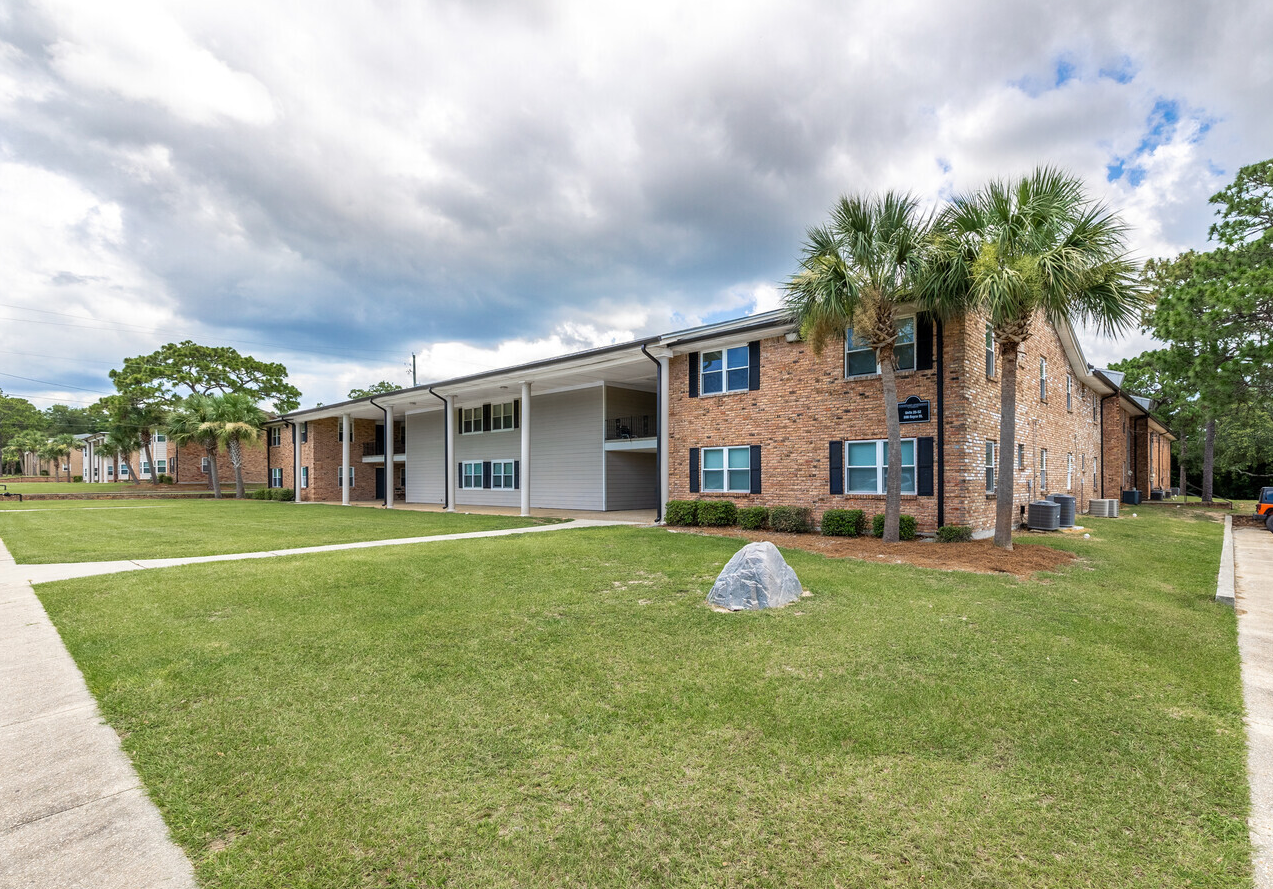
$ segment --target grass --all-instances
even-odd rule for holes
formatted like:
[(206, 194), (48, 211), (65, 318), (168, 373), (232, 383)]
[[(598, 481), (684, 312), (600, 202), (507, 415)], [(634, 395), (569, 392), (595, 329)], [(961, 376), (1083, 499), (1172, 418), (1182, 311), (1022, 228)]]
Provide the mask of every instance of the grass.
[[(169, 485), (153, 486), (147, 481), (137, 484), (126, 482), (89, 483), (83, 482), (29, 482), (0, 480), (0, 484), (11, 493), (40, 494), (91, 493), (97, 494), (118, 493), (137, 493), (142, 494), (153, 493), (158, 490), (168, 493), (190, 492), (197, 493), (210, 490), (207, 485), (201, 484)], [(234, 485), (232, 481), (229, 485), (222, 484), (223, 491), (234, 491)], [(244, 487), (249, 490), (262, 487), (260, 484), (248, 484)]]
[(513, 528), (541, 524), (546, 520), (504, 516), (451, 514), (247, 500), (156, 500), (148, 501), (44, 501), (0, 507), (0, 536), (18, 563), (31, 564), (212, 555), (362, 541)]
[(183, 568), (46, 584), (36, 588), (178, 840), (208, 887), (591, 886), (994, 886), (1231, 886), (1251, 884), (1242, 708), (1234, 613), (1212, 604), (1221, 525), (1186, 513), (1089, 521), (1092, 539), (1047, 538), (1082, 555), (1069, 569), (1031, 581), (786, 554), (813, 596), (779, 612), (720, 615), (702, 605), (706, 591), (738, 541), (648, 529), (600, 529)]

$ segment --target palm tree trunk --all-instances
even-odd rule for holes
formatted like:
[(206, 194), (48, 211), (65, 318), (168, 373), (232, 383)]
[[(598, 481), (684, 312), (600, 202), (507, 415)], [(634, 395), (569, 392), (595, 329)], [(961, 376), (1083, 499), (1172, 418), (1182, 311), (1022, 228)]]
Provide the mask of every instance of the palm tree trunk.
[(240, 441), (237, 439), (231, 439), (228, 444), (228, 448), (232, 465), (235, 473), (235, 495), (236, 499), (244, 499), (245, 495), (245, 491), (242, 472), (242, 450)]
[(901, 455), (900, 424), (897, 411), (897, 393), (894, 347), (890, 344), (879, 350), (878, 359), (880, 364), (887, 434), (886, 485), (885, 519), (882, 540), (886, 542), (898, 542), (900, 538), (901, 480)]
[(156, 478), (155, 465), (151, 449), (151, 440), (148, 432), (143, 433), (142, 446), (146, 461), (150, 468), (150, 480), (153, 485)]
[(1000, 405), (1001, 413), (999, 436), (999, 467), (996, 482), (996, 513), (994, 546), (1010, 551), (1014, 548), (1012, 539), (1015, 484), (1013, 465), (1016, 437), (1016, 404), (1017, 398), (1018, 346), (1017, 342), (1006, 342), (1000, 341), (1001, 391)]
[(129, 472), (131, 483), (135, 485), (139, 485), (140, 481), (138, 473), (134, 471), (134, 469), (129, 459), (131, 455), (124, 455), (123, 461)]
[(219, 475), (217, 463), (217, 447), (214, 439), (209, 443), (205, 443), (205, 448), (209, 461), (209, 474), (210, 484), (214, 494), (214, 499), (221, 499), (221, 491), (219, 481)]
[(1179, 485), (1181, 494), (1187, 504), (1186, 470), (1185, 468), (1186, 450), (1186, 431), (1182, 425), (1180, 439), (1179, 466)]
[(1210, 505), (1213, 501), (1214, 447), (1215, 442), (1216, 422), (1214, 417), (1207, 422), (1205, 430), (1202, 490), (1202, 502)]

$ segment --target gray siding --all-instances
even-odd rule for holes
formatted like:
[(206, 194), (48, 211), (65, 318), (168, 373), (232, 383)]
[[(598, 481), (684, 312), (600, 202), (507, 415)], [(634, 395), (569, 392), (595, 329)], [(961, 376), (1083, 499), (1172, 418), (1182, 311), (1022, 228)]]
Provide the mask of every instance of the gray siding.
[(442, 457), (445, 442), (443, 419), (443, 411), (426, 412), (406, 416), (406, 502), (443, 504), (445, 496)]
[[(449, 471), (457, 477), (457, 505), (498, 506), (516, 507), (520, 505), (520, 491), (500, 489), (463, 489), (459, 487), (458, 464), (465, 461), (520, 460), (521, 440), (521, 429), (466, 434), (456, 434), (455, 438), (457, 454), (450, 460)], [(532, 398), (532, 413), (537, 409), (537, 399)], [(532, 421), (532, 437), (534, 433), (534, 425)]]
[(631, 430), (633, 437), (642, 437), (641, 416), (649, 416), (649, 435), (653, 436), (655, 432), (657, 406), (656, 395), (651, 392), (645, 392), (613, 386), (606, 386), (605, 411), (607, 420), (626, 417), (636, 417), (635, 424)]
[(602, 491), (603, 441), (602, 395), (600, 386), (532, 398), (531, 447), (531, 498), (533, 506), (550, 508), (600, 510), (605, 508)]
[(656, 509), (658, 504), (658, 484), (656, 454), (615, 451), (606, 453), (606, 510)]

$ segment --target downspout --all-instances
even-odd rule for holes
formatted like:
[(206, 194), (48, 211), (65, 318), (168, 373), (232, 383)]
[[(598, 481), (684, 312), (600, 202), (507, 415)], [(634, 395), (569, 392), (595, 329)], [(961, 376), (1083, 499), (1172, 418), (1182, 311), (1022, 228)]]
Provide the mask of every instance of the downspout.
[(940, 316), (936, 321), (937, 350), (936, 355), (937, 388), (937, 524), (939, 528), (945, 525), (944, 501), (945, 489), (945, 471), (944, 448), (945, 442), (944, 407), (944, 325)]
[(662, 373), (662, 366), (658, 359), (651, 355), (646, 348), (646, 344), (642, 344), (639, 350), (656, 365), (656, 399), (655, 422), (656, 454), (656, 484), (660, 489), (659, 496), (655, 499), (659, 501), (656, 507), (656, 523), (662, 523), (662, 509), (661, 482), (662, 462), (663, 456), (661, 452), (661, 435), (662, 431), (659, 427), (659, 421), (662, 411), (660, 401), (662, 389), (661, 381)]
[(443, 509), (449, 508), (449, 456), (447, 452), (447, 443), (446, 424), (453, 421), (449, 415), (449, 405), (444, 397), (436, 393), (431, 386), (426, 390), (443, 404), (443, 421), (442, 438), (443, 458), (442, 462), (443, 480), (442, 486), (443, 496)]
[(1105, 488), (1105, 466), (1107, 457), (1105, 439), (1104, 405), (1108, 398), (1114, 396), (1106, 396), (1101, 398), (1099, 404), (1100, 416), (1099, 420), (1100, 430), (1100, 462), (1098, 469), (1100, 476), (1100, 482), (1101, 498), (1105, 499), (1106, 495)]
[[(384, 504), (385, 508), (391, 508), (391, 499), (393, 495), (393, 465), (392, 461), (393, 453), (393, 445), (392, 440), (393, 436), (392, 421), (387, 415), (384, 436), (384, 447), (385, 451), (384, 466), (385, 493)], [(374, 406), (378, 408), (385, 414), (385, 408), (375, 402), (374, 397), (369, 397), (368, 401)], [(348, 486), (348, 479), (344, 480)]]

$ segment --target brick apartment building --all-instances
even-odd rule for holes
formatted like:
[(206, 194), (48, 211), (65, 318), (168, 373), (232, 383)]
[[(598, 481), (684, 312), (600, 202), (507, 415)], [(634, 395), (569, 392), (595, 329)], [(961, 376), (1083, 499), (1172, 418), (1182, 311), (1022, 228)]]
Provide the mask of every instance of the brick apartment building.
[[(149, 481), (161, 475), (170, 476), (177, 485), (206, 485), (210, 483), (209, 461), (203, 446), (191, 443), (178, 447), (168, 440), (164, 432), (156, 427), (151, 434), (151, 453), (154, 463), (153, 467), (147, 462), (140, 445), (129, 459), (140, 480)], [(80, 436), (84, 443), (83, 459), (86, 469), (83, 480), (91, 482), (131, 481), (129, 470), (117, 454), (107, 453), (103, 445), (105, 434), (98, 433)], [(266, 454), (263, 445), (244, 445), (243, 452), (243, 476), (246, 484), (264, 484), (266, 480)], [(222, 485), (233, 484), (234, 471), (227, 451), (223, 448), (218, 451), (217, 466)]]
[[(341, 479), (350, 476), (349, 499), (437, 503), (452, 509), (472, 505), (597, 509), (654, 508), (670, 499), (723, 498), (747, 504), (812, 506), (816, 517), (829, 508), (883, 509), (886, 435), (880, 380), (871, 351), (853, 348), (847, 335), (817, 355), (799, 338), (788, 314), (779, 311), (290, 414), (273, 424), (266, 456), (270, 485), (296, 488), (298, 500), (342, 500)], [(1122, 490), (1137, 486), (1144, 496), (1169, 485), (1171, 435), (1150, 414), (1151, 404), (1121, 389), (1122, 375), (1088, 366), (1070, 325), (1055, 327), (1040, 316), (1019, 356), (1018, 418), (1011, 484), (1022, 515), (1027, 501), (1058, 492), (1073, 495), (1081, 513), (1093, 497), (1119, 497)], [(983, 533), (993, 527), (998, 466), (999, 360), (984, 319), (972, 317), (944, 323), (924, 315), (901, 313), (897, 409), (903, 421), (903, 508), (927, 531), (943, 524), (966, 524)], [(390, 428), (390, 473), (386, 476), (385, 427)], [(352, 429), (347, 451), (339, 430)]]

